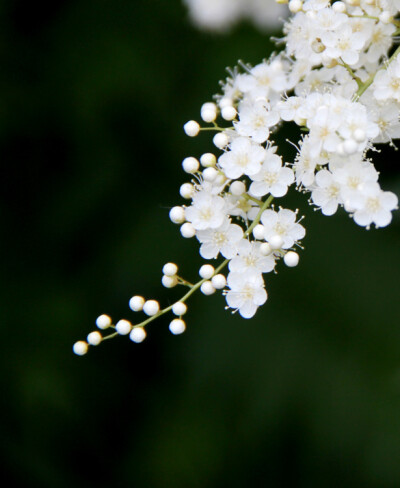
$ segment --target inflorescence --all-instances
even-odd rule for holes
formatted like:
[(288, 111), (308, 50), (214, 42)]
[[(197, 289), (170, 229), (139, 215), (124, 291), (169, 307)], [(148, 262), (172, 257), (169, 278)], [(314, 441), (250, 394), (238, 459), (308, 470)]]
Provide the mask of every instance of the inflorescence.
[[(223, 259), (217, 266), (205, 264), (199, 269), (200, 280), (194, 285), (179, 276), (177, 264), (167, 263), (163, 268), (162, 284), (169, 289), (178, 285), (190, 288), (175, 304), (162, 309), (156, 300), (135, 296), (130, 301), (130, 309), (145, 313), (145, 319), (135, 324), (123, 319), (114, 324), (108, 315), (99, 316), (95, 324), (102, 330), (110, 328), (114, 331), (104, 336), (98, 331), (91, 332), (86, 340), (75, 343), (73, 349), (77, 355), (84, 355), (90, 346), (119, 335), (127, 335), (137, 344), (146, 338), (146, 326), (161, 315), (171, 312), (174, 317), (168, 326), (172, 334), (181, 334), (187, 328), (183, 317), (187, 311), (187, 301), (197, 289), (207, 296), (221, 290), (229, 308), (250, 319), (267, 299), (263, 275), (275, 271), (279, 259), (291, 268), (299, 263), (298, 249), (306, 231), (296, 210), (285, 208), (279, 203), (291, 188), (309, 195), (309, 203), (326, 215), (333, 215), (341, 206), (359, 226), (387, 227), (399, 201), (394, 193), (382, 190), (378, 181), (379, 175), (367, 153), (375, 148), (375, 144), (390, 143), (400, 136), (400, 48), (392, 48), (400, 31), (400, 20), (395, 19), (400, 9), (400, 0), (351, 0), (331, 2), (327, 0), (291, 0), (288, 5), (291, 15), (284, 25), (283, 50), (254, 67), (241, 63), (221, 85), (221, 93), (201, 107), (202, 124), (192, 120), (185, 124), (184, 131), (190, 138), (209, 130), (217, 153), (206, 152), (200, 158), (186, 157), (181, 166), (191, 179), (180, 187), (180, 196), (189, 203), (171, 208), (169, 215), (172, 222), (179, 225), (181, 236), (199, 240), (201, 257), (207, 260)], [(284, 162), (271, 137), (289, 123), (299, 128), (299, 140), (293, 142), (298, 150), (293, 162)]]

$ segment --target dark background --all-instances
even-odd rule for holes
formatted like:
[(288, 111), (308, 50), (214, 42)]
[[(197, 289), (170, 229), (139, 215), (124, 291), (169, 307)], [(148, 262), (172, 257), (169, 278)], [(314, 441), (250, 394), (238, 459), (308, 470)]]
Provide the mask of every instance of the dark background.
[[(212, 148), (208, 135), (192, 140), (183, 135), (182, 124), (198, 115), (200, 105), (218, 91), (218, 81), (239, 58), (256, 64), (272, 50), (267, 38), (248, 25), (241, 25), (228, 37), (199, 33), (187, 22), (187, 14), (178, 0), (117, 0), (38, 2), (12, 0), (0, 2), (0, 156), (1, 172), (0, 211), (2, 363), (1, 374), (1, 460), (3, 476), (10, 475), (9, 487), (115, 487), (160, 488), (269, 486), (274, 487), (399, 487), (400, 481), (400, 302), (399, 298), (400, 222), (398, 213), (389, 228), (368, 231), (356, 226), (342, 211), (329, 219), (307, 207), (305, 196), (297, 195), (285, 204), (306, 213), (307, 234), (298, 269), (279, 268), (279, 274), (267, 278), (269, 301), (250, 322), (224, 311), (224, 298), (195, 295), (189, 303), (188, 331), (177, 338), (168, 333), (168, 316), (150, 326), (148, 339), (139, 346), (122, 337), (104, 344), (80, 358), (72, 354), (71, 345), (94, 329), (95, 318), (101, 313), (136, 320), (127, 300), (136, 292), (168, 304), (180, 297), (181, 290), (164, 290), (160, 284), (162, 264), (177, 261), (186, 277), (195, 280), (199, 263), (196, 241), (181, 240), (178, 228), (168, 221), (168, 208), (182, 202), (177, 189), (186, 180), (179, 163), (187, 155), (199, 156)], [(400, 193), (398, 154), (393, 149), (373, 156), (381, 173), (384, 188)]]

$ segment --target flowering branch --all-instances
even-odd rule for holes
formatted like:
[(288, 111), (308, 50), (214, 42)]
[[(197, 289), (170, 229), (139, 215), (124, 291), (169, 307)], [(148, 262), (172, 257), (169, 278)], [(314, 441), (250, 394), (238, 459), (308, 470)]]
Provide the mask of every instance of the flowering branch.
[[(212, 141), (218, 154), (206, 152), (200, 158), (188, 157), (181, 164), (191, 179), (180, 187), (180, 194), (189, 204), (171, 208), (169, 215), (172, 222), (179, 225), (183, 238), (196, 238), (200, 245), (199, 253), (204, 260), (225, 259), (216, 267), (205, 263), (199, 270), (201, 279), (193, 285), (178, 275), (178, 266), (172, 262), (164, 265), (162, 283), (167, 289), (181, 284), (190, 288), (176, 303), (161, 309), (157, 300), (146, 300), (137, 294), (130, 300), (130, 308), (136, 312), (144, 311), (147, 318), (133, 325), (128, 320), (120, 320), (114, 325), (107, 315), (99, 316), (96, 323), (99, 329), (113, 328), (115, 332), (103, 337), (99, 331), (90, 332), (86, 341), (75, 342), (74, 353), (84, 355), (90, 346), (119, 335), (129, 335), (134, 342), (142, 342), (146, 336), (145, 327), (159, 317), (172, 311), (175, 316), (168, 327), (173, 334), (183, 333), (187, 326), (182, 318), (187, 311), (187, 300), (198, 290), (208, 296), (221, 289), (230, 309), (249, 319), (267, 299), (263, 274), (274, 272), (280, 259), (290, 268), (298, 264), (299, 256), (296, 250), (306, 233), (296, 210), (271, 206), (273, 199), (283, 199), (290, 189), (310, 194), (310, 203), (329, 217), (342, 207), (358, 225), (368, 228), (388, 226), (399, 201), (394, 193), (381, 189), (377, 170), (367, 154), (376, 144), (389, 143), (400, 137), (400, 45), (389, 58), (399, 21), (394, 18), (399, 13), (400, 1), (347, 0), (331, 2), (327, 0), (291, 0), (288, 4), (292, 16), (283, 24), (285, 50), (253, 67), (240, 62), (221, 85), (222, 92), (216, 95), (214, 101), (203, 104), (200, 113), (204, 126), (191, 119), (183, 128), (188, 136), (195, 137), (202, 131), (215, 131)], [(298, 149), (294, 161), (285, 164), (271, 137), (286, 126), (290, 121), (299, 127), (299, 139), (292, 144)], [(221, 128), (217, 118), (230, 123), (231, 127)], [(227, 275), (221, 273), (228, 267)]]

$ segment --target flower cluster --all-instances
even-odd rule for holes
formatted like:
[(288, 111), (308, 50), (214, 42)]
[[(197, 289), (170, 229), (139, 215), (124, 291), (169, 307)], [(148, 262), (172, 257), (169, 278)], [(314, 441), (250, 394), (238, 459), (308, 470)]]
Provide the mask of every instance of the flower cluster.
[[(351, 0), (331, 2), (327, 0), (291, 0), (288, 5), (292, 15), (284, 26), (284, 50), (255, 66), (240, 64), (221, 85), (221, 93), (201, 107), (200, 115), (204, 126), (193, 120), (186, 123), (183, 130), (192, 138), (205, 130), (213, 133), (214, 152), (206, 152), (199, 158), (187, 157), (181, 165), (191, 179), (180, 187), (180, 194), (188, 203), (171, 208), (170, 219), (179, 226), (182, 237), (198, 239), (200, 256), (206, 260), (224, 259), (215, 269), (210, 263), (201, 267), (199, 283), (192, 284), (179, 277), (177, 266), (171, 262), (164, 266), (163, 285), (169, 288), (180, 284), (191, 288), (176, 304), (161, 310), (157, 301), (134, 297), (130, 307), (136, 311), (143, 310), (150, 318), (133, 326), (127, 321), (117, 322), (115, 334), (129, 334), (144, 339), (144, 326), (158, 316), (171, 311), (179, 317), (171, 322), (170, 329), (173, 334), (184, 332), (186, 326), (181, 317), (187, 310), (185, 302), (198, 288), (206, 296), (223, 289), (228, 308), (249, 319), (268, 298), (263, 275), (275, 271), (280, 259), (290, 268), (298, 264), (299, 256), (296, 251), (306, 233), (297, 212), (274, 204), (276, 199), (282, 199), (291, 188), (310, 195), (310, 202), (325, 215), (332, 215), (341, 207), (354, 219), (355, 223), (366, 228), (388, 226), (398, 203), (397, 195), (381, 189), (379, 175), (367, 153), (381, 143), (390, 143), (400, 136), (400, 66), (399, 49), (393, 49), (394, 37), (399, 34), (400, 21), (395, 20), (400, 8), (400, 0)], [(298, 127), (297, 153), (292, 163), (284, 162), (272, 137), (288, 123)], [(85, 353), (88, 344), (80, 340), (76, 353)], [(99, 341), (98, 332), (87, 340)], [(227, 276), (221, 273), (227, 267)]]
[(189, 14), (192, 22), (200, 28), (206, 30), (223, 32), (228, 30), (236, 23), (242, 19), (247, 19), (263, 30), (269, 30), (279, 28), (279, 18), (287, 13), (287, 9), (273, 0), (183, 0), (189, 10)]

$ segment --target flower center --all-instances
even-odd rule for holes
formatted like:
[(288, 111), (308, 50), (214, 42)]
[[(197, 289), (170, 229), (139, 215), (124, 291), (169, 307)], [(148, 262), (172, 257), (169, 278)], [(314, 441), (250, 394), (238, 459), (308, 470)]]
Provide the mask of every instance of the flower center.
[(370, 197), (372, 198), (368, 198), (367, 203), (367, 207), (370, 212), (377, 212), (380, 208), (380, 204), (379, 199), (375, 197), (376, 198)]
[(227, 237), (225, 233), (223, 232), (215, 232), (213, 239), (213, 241), (216, 245), (220, 247), (224, 245), (227, 241)]

